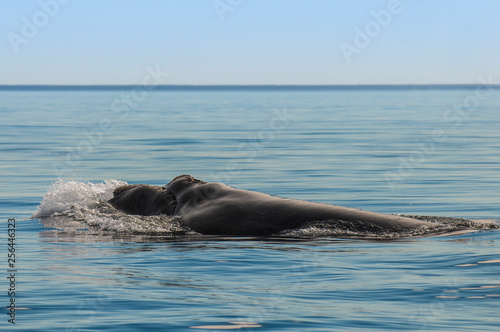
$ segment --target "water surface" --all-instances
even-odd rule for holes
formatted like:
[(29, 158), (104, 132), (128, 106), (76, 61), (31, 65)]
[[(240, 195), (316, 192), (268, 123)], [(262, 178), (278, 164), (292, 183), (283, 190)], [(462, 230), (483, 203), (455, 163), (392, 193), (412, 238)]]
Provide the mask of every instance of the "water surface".
[[(258, 331), (356, 331), (362, 329), (377, 331), (496, 331), (500, 322), (497, 313), (500, 295), (499, 231), (483, 231), (454, 236), (400, 239), (395, 241), (373, 241), (349, 239), (239, 238), (186, 235), (166, 236), (112, 232), (92, 233), (75, 225), (47, 224), (31, 217), (54, 183), (64, 183), (77, 194), (81, 188), (104, 186), (105, 180), (164, 185), (179, 174), (189, 174), (206, 181), (222, 181), (232, 186), (287, 197), (355, 207), (379, 212), (445, 216), (475, 219), (498, 219), (498, 189), (500, 185), (500, 94), (494, 89), (475, 102), (476, 88), (418, 89), (385, 89), (375, 89), (191, 90), (187, 89), (150, 91), (130, 107), (117, 107), (116, 100), (132, 94), (131, 90), (57, 90), (17, 89), (0, 91), (0, 186), (0, 215), (3, 234), (7, 234), (7, 218), (16, 218), (17, 309), (15, 327), (8, 323), (6, 314), (0, 323), (5, 329), (65, 331), (218, 330), (229, 328)], [(7, 282), (4, 277), (3, 305), (8, 305)], [(2, 241), (2, 250), (6, 258), (8, 242)]]

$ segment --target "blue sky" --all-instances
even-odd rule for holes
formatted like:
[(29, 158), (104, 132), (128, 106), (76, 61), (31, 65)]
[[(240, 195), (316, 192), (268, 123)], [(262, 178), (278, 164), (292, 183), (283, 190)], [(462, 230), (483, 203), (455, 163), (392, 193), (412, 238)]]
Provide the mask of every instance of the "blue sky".
[(389, 0), (379, 1), (315, 0), (102, 0), (2, 0), (2, 10), (0, 14), (0, 84), (140, 84), (147, 73), (146, 68), (159, 68), (169, 74), (161, 84), (431, 84), (478, 83), (478, 77), (492, 75), (495, 81), (500, 81), (500, 0), (433, 0)]

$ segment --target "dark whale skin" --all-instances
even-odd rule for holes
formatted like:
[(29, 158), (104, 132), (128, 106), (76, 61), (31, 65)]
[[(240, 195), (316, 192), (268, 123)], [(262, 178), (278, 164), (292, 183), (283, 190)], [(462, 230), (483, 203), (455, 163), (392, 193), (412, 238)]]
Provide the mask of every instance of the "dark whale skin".
[(109, 202), (114, 208), (130, 214), (147, 215), (159, 215), (180, 216), (188, 227), (199, 233), (210, 235), (265, 236), (272, 235), (284, 230), (293, 229), (315, 222), (326, 222), (335, 226), (350, 227), (354, 229), (372, 232), (394, 232), (409, 231), (424, 227), (432, 227), (432, 223), (412, 218), (366, 211), (345, 207), (277, 197), (258, 192), (236, 189), (221, 183), (209, 183), (198, 180), (188, 175), (182, 175), (175, 178), (165, 187), (146, 185), (128, 185), (115, 188), (114, 196)]

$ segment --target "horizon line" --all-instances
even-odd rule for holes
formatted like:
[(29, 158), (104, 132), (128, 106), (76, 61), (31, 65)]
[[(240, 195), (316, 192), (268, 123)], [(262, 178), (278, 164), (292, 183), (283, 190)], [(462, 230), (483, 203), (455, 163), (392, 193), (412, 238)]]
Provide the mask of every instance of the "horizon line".
[(92, 90), (105, 89), (127, 89), (141, 87), (148, 87), (148, 90), (166, 90), (170, 89), (174, 90), (187, 89), (235, 89), (233, 90), (255, 89), (338, 89), (383, 88), (409, 89), (428, 88), (475, 88), (479, 86), (486, 86), (496, 89), (500, 88), (500, 83), (489, 84), (487, 85), (479, 83), (454, 83), (450, 84), (444, 83), (432, 83), (430, 84), (424, 83), (422, 84), (175, 84), (153, 85), (129, 84), (0, 84), (0, 90), (14, 90), (18, 89), (27, 90), (32, 89), (41, 90), (45, 89), (52, 90), (64, 89), (69, 90), (88, 89)]

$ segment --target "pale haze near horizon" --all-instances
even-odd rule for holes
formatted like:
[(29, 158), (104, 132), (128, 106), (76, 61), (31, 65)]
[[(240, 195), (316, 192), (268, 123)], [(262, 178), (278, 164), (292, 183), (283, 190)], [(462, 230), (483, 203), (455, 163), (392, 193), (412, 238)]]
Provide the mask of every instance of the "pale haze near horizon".
[(39, 1), (3, 1), (0, 16), (0, 85), (42, 84), (142, 84), (150, 69), (162, 70), (161, 84), (402, 84), (476, 84), (481, 77), (492, 77), (495, 82), (500, 81), (499, 57), (500, 53), (500, 2), (492, 0), (478, 1), (424, 1), (396, 0), (384, 1), (272, 0), (190, 0), (150, 1), (43, 0)]

